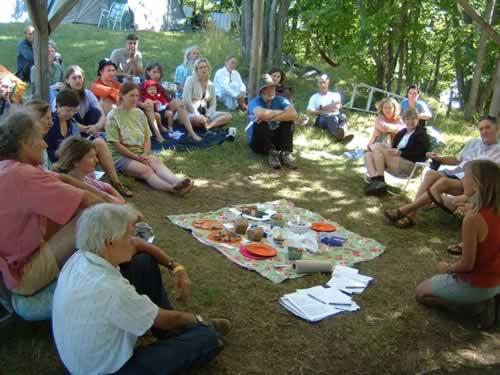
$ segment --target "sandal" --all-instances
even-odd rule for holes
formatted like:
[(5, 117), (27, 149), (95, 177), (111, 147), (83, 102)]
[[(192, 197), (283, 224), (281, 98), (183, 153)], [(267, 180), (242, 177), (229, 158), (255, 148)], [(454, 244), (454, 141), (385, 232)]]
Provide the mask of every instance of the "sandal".
[(121, 183), (112, 183), (111, 185), (123, 196), (129, 198), (133, 197), (133, 193), (124, 185)]
[(416, 225), (416, 222), (411, 218), (407, 216), (404, 216), (392, 224), (401, 229), (411, 228), (410, 227)]
[(458, 244), (453, 244), (448, 246), (447, 248), (447, 252), (452, 255), (458, 256), (462, 255), (462, 244), (460, 243), (456, 243)]
[(405, 217), (405, 215), (398, 209), (400, 208), (396, 208), (394, 209), (385, 209), (383, 212), (384, 216), (389, 222), (394, 223), (401, 219)]
[(185, 178), (173, 187), (174, 190), (176, 191), (180, 191), (186, 188), (191, 184), (191, 180), (189, 178)]
[(189, 193), (194, 187), (194, 181), (190, 180), (189, 185), (180, 190), (174, 190), (173, 194), (178, 196), (181, 197), (182, 197)]
[(451, 215), (455, 215), (454, 212), (455, 211), (450, 210), (443, 202), (441, 197), (439, 197), (439, 199), (432, 194), (430, 190), (427, 192), (429, 198), (436, 206), (440, 208), (447, 213)]

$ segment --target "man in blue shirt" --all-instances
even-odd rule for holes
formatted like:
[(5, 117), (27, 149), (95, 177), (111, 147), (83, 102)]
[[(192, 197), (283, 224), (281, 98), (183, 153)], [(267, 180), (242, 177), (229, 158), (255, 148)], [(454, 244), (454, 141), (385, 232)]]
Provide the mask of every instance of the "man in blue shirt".
[(297, 113), (290, 101), (284, 97), (276, 96), (276, 85), (269, 74), (264, 74), (260, 80), (258, 85), (259, 93), (249, 104), (248, 112), (249, 124), (246, 129), (248, 136), (250, 146), (254, 152), (268, 155), (268, 162), (271, 168), (275, 169), (279, 169), (282, 165), (292, 169), (297, 169), (293, 154), (293, 128), (294, 122), (297, 118)]
[(34, 64), (34, 58), (32, 42), (33, 42), (34, 30), (33, 26), (26, 26), (25, 33), (25, 38), (19, 44), (17, 50), (17, 67), (16, 76), (22, 80), (29, 83), (30, 79), (31, 68)]

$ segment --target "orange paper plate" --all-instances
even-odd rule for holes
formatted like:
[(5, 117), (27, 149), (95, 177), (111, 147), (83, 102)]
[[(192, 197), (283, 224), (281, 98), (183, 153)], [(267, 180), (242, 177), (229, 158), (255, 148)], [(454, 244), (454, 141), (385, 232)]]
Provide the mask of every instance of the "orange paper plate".
[(311, 229), (312, 229), (319, 232), (331, 232), (336, 231), (336, 227), (333, 225), (328, 223), (320, 222), (316, 222), (311, 225)]
[(247, 251), (248, 251), (253, 254), (260, 256), (270, 257), (274, 256), (278, 253), (277, 252), (272, 246), (262, 243), (251, 243), (246, 246)]
[(194, 228), (205, 230), (218, 230), (223, 229), (223, 224), (217, 221), (213, 220), (202, 219), (198, 219), (196, 220), (195, 220), (191, 223)]
[(241, 236), (237, 236), (240, 238), (234, 241), (223, 241), (215, 239), (215, 237), (219, 231), (213, 231), (208, 234), (208, 239), (215, 242), (227, 244), (238, 244), (240, 243), (242, 239)]

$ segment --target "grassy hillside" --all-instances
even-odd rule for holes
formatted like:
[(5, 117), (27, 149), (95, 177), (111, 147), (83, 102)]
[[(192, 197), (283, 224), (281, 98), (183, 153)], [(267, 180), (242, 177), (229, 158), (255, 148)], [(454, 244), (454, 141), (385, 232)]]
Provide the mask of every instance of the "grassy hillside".
[[(416, 228), (404, 231), (386, 225), (382, 216), (382, 208), (396, 205), (399, 200), (391, 197), (376, 198), (363, 196), (363, 165), (361, 160), (347, 160), (340, 155), (346, 148), (333, 142), (322, 132), (309, 127), (296, 129), (295, 143), (299, 169), (292, 172), (270, 170), (262, 159), (250, 152), (244, 137), (245, 115), (234, 112), (232, 125), (238, 128), (237, 141), (205, 150), (186, 153), (166, 152), (162, 155), (169, 166), (178, 172), (196, 178), (197, 188), (184, 200), (152, 190), (140, 182), (126, 179), (136, 194), (131, 201), (143, 212), (156, 233), (157, 243), (188, 267), (193, 283), (192, 297), (186, 306), (178, 304), (176, 308), (194, 311), (207, 316), (225, 316), (233, 321), (234, 329), (228, 337), (225, 351), (208, 368), (197, 370), (194, 374), (371, 374), (442, 373), (455, 369), (459, 373), (498, 373), (499, 334), (479, 332), (474, 320), (459, 318), (425, 308), (415, 303), (414, 290), (417, 283), (433, 274), (435, 261), (448, 258), (445, 246), (459, 239), (459, 224), (437, 210), (421, 213)], [(380, 258), (359, 265), (361, 272), (375, 277), (375, 282), (356, 300), (361, 307), (359, 312), (340, 315), (314, 325), (296, 319), (282, 308), (277, 301), (280, 296), (296, 289), (326, 283), (329, 275), (316, 274), (274, 285), (260, 276), (236, 266), (212, 249), (199, 243), (191, 235), (166, 221), (165, 215), (215, 210), (232, 204), (274, 200), (288, 198), (298, 206), (314, 211), (364, 236), (374, 238), (386, 246), (386, 251)], [(53, 342), (49, 322), (32, 323), (18, 321), (0, 329), (0, 374), (64, 374)], [(140, 46), (145, 61), (158, 60), (164, 65), (167, 79), (172, 78), (175, 66), (181, 62), (184, 48), (193, 44), (199, 45), (214, 67), (221, 64), (225, 55), (239, 53), (237, 38), (230, 34), (183, 34), (140, 32)], [(64, 25), (53, 35), (66, 65), (79, 64), (87, 71), (87, 83), (94, 78), (98, 60), (123, 44), (124, 34), (88, 26)], [(445, 133), (447, 143), (444, 152), (455, 152), (475, 130), (461, 121), (459, 114), (451, 117), (438, 116), (437, 124)], [(0, 25), (0, 63), (14, 70), (16, 41), (22, 37), (22, 25)], [(364, 147), (374, 117), (348, 111), (351, 127), (356, 133), (356, 140), (348, 148)], [(317, 90), (314, 82), (291, 77), (288, 82), (294, 89), (295, 106), (303, 112), (308, 99)], [(349, 79), (347, 72), (342, 74), (332, 71), (335, 82)], [(165, 271), (166, 284), (171, 288), (171, 281)]]

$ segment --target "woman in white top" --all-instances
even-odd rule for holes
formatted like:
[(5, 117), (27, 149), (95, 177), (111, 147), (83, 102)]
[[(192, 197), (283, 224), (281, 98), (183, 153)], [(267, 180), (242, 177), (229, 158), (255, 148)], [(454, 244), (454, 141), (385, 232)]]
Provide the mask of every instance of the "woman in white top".
[(193, 126), (203, 127), (208, 130), (209, 129), (225, 125), (230, 122), (231, 116), (229, 113), (216, 111), (216, 103), (215, 88), (213, 82), (209, 80), (210, 72), (210, 66), (208, 60), (202, 57), (195, 61), (193, 68), (193, 72), (192, 76), (187, 78), (184, 87), (183, 96), (183, 100), (190, 115), (190, 119)]
[(231, 110), (238, 109), (244, 111), (248, 108), (245, 103), (246, 87), (241, 78), (240, 73), (236, 70), (237, 64), (237, 59), (233, 56), (228, 56), (225, 60), (225, 66), (217, 71), (214, 77), (215, 91), (218, 99), (222, 101), (227, 108)]

